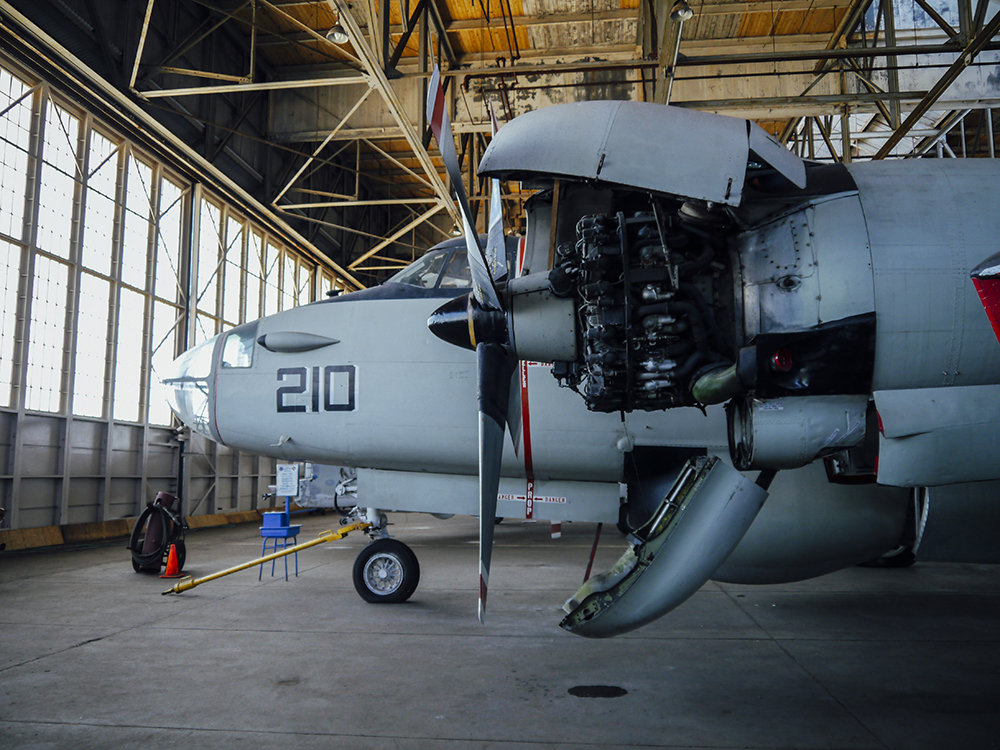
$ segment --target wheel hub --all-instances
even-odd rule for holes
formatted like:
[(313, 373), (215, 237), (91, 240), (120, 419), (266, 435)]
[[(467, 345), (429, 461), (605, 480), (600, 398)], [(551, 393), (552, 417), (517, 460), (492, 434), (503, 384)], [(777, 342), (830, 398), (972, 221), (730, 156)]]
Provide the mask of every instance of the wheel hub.
[(370, 590), (381, 595), (388, 595), (397, 590), (403, 581), (403, 566), (400, 560), (394, 555), (387, 553), (380, 553), (372, 557), (366, 564), (364, 568), (364, 579)]

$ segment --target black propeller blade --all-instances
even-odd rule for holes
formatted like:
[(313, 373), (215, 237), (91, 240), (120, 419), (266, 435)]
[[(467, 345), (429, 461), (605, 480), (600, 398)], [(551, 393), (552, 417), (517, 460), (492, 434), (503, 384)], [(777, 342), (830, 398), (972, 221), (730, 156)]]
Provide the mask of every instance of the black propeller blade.
[(484, 622), (502, 456), (505, 424), (520, 414), (508, 416), (512, 379), (518, 361), (511, 356), (504, 304), (493, 280), (507, 274), (506, 257), (498, 181), (494, 180), (486, 251), (480, 245), (457, 158), (439, 70), (435, 67), (428, 90), (427, 114), (461, 208), (473, 289), (468, 297), (451, 300), (435, 312), (427, 322), (433, 333), (449, 343), (476, 350), (479, 415), (479, 619)]
[(476, 346), (478, 371), (480, 500), (479, 537), (479, 620), (484, 622), (500, 476), (500, 470), (511, 377), (516, 366), (516, 360), (511, 359), (499, 344), (482, 342)]

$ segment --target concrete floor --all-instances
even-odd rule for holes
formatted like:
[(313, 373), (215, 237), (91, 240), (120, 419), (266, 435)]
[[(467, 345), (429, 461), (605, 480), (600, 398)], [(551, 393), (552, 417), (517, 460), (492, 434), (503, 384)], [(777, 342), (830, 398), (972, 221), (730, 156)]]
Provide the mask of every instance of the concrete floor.
[[(242, 743), (278, 748), (705, 748), (986, 748), (1000, 745), (1000, 566), (921, 564), (906, 570), (853, 569), (804, 583), (762, 587), (708, 584), (677, 611), (638, 632), (607, 641), (589, 641), (559, 630), (560, 605), (581, 581), (595, 528), (589, 524), (564, 525), (561, 540), (549, 540), (549, 525), (506, 522), (497, 529), (488, 624), (476, 622), (476, 521), (398, 514), (392, 532), (414, 548), (422, 564), (421, 584), (409, 604), (367, 605), (353, 591), (350, 566), (365, 537), (358, 535), (301, 553), (298, 579), (258, 578), (255, 568), (178, 595), (161, 596), (172, 582), (133, 573), (124, 543), (85, 549), (0, 555), (0, 748), (226, 748)], [(256, 526), (246, 525), (190, 533), (186, 571), (198, 577), (255, 557), (261, 548)], [(625, 545), (613, 529), (605, 533), (597, 564), (609, 567)], [(618, 686), (628, 694), (617, 698), (574, 698), (571, 687)], [(301, 518), (304, 542), (337, 522), (335, 516)]]

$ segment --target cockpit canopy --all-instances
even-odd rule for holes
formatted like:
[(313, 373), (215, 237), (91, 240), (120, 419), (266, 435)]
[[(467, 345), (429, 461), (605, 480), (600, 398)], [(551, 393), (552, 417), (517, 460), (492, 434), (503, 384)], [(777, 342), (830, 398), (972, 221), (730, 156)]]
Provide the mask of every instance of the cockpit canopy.
[(413, 263), (387, 280), (389, 282), (427, 289), (467, 290), (472, 288), (471, 275), (465, 244), (461, 243), (454, 246), (448, 246), (432, 249)]

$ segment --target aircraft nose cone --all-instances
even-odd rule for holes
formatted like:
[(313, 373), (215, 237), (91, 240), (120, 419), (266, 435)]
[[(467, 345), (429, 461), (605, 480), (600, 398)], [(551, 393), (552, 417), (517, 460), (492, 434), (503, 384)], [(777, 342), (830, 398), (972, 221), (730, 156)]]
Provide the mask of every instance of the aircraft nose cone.
[(509, 340), (506, 319), (502, 312), (482, 309), (470, 295), (453, 298), (432, 313), (427, 323), (428, 327), (433, 334), (447, 343), (474, 351), (478, 343), (495, 343), (504, 346), (509, 345)]
[(184, 353), (159, 373), (162, 384), (166, 386), (169, 405), (181, 421), (193, 430), (208, 437), (212, 437), (210, 421), (210, 392), (213, 374), (213, 355), (218, 335), (196, 346)]

